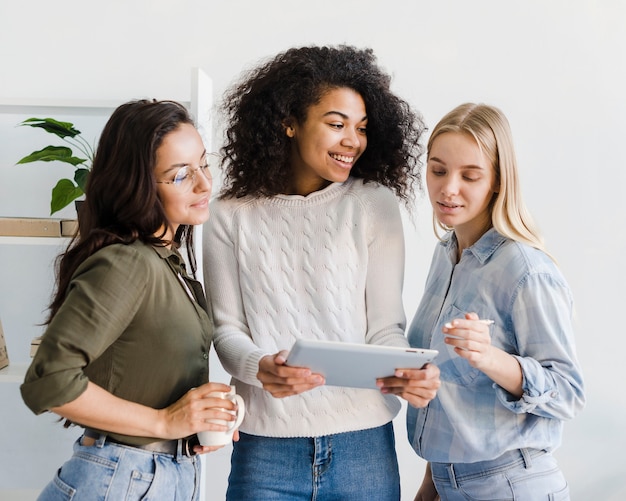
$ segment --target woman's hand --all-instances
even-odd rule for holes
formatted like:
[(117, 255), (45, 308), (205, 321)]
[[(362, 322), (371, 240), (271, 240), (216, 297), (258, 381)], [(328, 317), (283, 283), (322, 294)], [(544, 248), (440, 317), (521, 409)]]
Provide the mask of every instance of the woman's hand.
[[(214, 419), (222, 419), (228, 421), (232, 421), (236, 419), (236, 415), (232, 412), (227, 411), (236, 411), (236, 405), (232, 400), (209, 396), (213, 392), (222, 392), (226, 393), (230, 392), (231, 387), (220, 383), (207, 383), (200, 387), (192, 389), (181, 399), (166, 409), (169, 409), (173, 416), (181, 412), (183, 416), (189, 416), (192, 420), (201, 419), (200, 425), (202, 429), (196, 430), (194, 433), (201, 431), (226, 431), (228, 426), (208, 421)], [(224, 447), (224, 445), (208, 446), (198, 445), (193, 446), (194, 453), (199, 454), (204, 454), (212, 452)], [(238, 429), (233, 432), (233, 441), (238, 441), (239, 437)], [(197, 417), (192, 413), (197, 411)], [(200, 408), (197, 407), (199, 402)]]
[(262, 358), (259, 362), (259, 370), (256, 376), (262, 384), (264, 389), (269, 392), (276, 398), (281, 398), (301, 393), (312, 389), (325, 383), (325, 381), (322, 375), (312, 373), (310, 369), (302, 367), (292, 367), (285, 365), (287, 359), (288, 351), (284, 350), (272, 355), (268, 355)]
[(497, 384), (516, 397), (520, 399), (523, 393), (522, 384), (523, 377), (521, 367), (517, 359), (510, 354), (496, 347), (491, 344), (490, 325), (491, 321), (481, 320), (476, 313), (467, 313), (464, 319), (455, 319), (445, 324), (442, 330), (445, 336), (445, 343), (454, 347), (455, 353), (461, 357), (466, 359), (471, 366), (481, 371), (489, 377)]
[(383, 393), (394, 394), (403, 398), (413, 406), (418, 408), (425, 407), (435, 397), (440, 384), (439, 374), (440, 374), (439, 368), (433, 364), (427, 364), (423, 369), (397, 369), (393, 377), (383, 378), (377, 380), (377, 385)]
[(444, 342), (447, 344), (454, 347), (456, 353), (461, 357), (466, 359), (472, 367), (482, 370), (493, 363), (494, 351), (491, 341), (489, 321), (484, 320), (480, 320), (476, 313), (467, 313), (464, 319), (455, 319), (445, 324), (441, 331), (446, 335)]
[[(61, 406), (49, 409), (58, 415), (87, 427), (130, 436), (154, 437), (160, 439), (178, 439), (190, 436), (201, 431), (226, 431), (227, 425), (211, 423), (206, 420), (213, 419), (232, 421), (236, 419), (233, 412), (236, 408), (236, 404), (230, 400), (208, 396), (212, 392), (230, 392), (230, 386), (219, 383), (208, 383), (190, 390), (176, 402), (163, 409), (155, 409), (117, 397), (89, 381), (86, 390), (74, 400)], [(220, 447), (202, 448), (207, 453)]]
[(440, 499), (435, 487), (432, 477), (431, 472), (430, 463), (428, 463), (426, 469), (422, 483), (413, 501), (439, 501)]
[[(223, 445), (209, 446), (196, 445), (192, 448), (196, 454), (204, 454), (212, 452), (224, 447)], [(233, 434), (233, 441), (239, 441), (239, 432), (237, 428)]]
[[(166, 408), (159, 410), (163, 428), (162, 438), (175, 439), (192, 435), (201, 431), (225, 431), (229, 428), (225, 425), (208, 421), (213, 419), (231, 421), (235, 420), (236, 403), (228, 399), (210, 396), (213, 392), (229, 393), (231, 389), (228, 385), (220, 383), (213, 383), (209, 382), (190, 390), (180, 399)], [(221, 445), (217, 447), (202, 447), (204, 453), (219, 449)]]

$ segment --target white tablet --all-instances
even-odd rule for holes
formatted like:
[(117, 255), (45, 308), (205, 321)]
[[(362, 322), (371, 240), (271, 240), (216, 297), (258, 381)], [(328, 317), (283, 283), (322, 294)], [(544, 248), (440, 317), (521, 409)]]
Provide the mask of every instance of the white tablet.
[(311, 368), (314, 373), (320, 373), (325, 377), (327, 385), (361, 388), (377, 389), (376, 379), (393, 375), (396, 369), (418, 369), (434, 359), (438, 352), (437, 350), (395, 347), (365, 344), (299, 339), (293, 346), (287, 358), (287, 365)]

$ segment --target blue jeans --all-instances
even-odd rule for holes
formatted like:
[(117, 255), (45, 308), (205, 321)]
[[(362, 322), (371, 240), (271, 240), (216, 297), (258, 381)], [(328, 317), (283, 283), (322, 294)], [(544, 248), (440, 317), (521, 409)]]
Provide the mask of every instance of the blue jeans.
[(189, 457), (180, 454), (174, 455), (157, 453), (104, 441), (101, 437), (93, 446), (82, 446), (82, 437), (75, 442), (73, 456), (59, 469), (55, 477), (44, 489), (38, 499), (42, 501), (102, 501), (139, 500), (144, 499), (168, 501), (195, 501), (199, 498), (200, 476), (200, 461), (197, 456)]
[(472, 463), (431, 463), (431, 470), (434, 483), (442, 501), (464, 501), (477, 500), (566, 501), (570, 499), (568, 485), (553, 456), (545, 451), (533, 449), (520, 449), (507, 452), (495, 460)]
[(392, 422), (377, 428), (313, 438), (277, 438), (254, 436), (240, 432), (240, 440), (233, 445), (229, 483), (226, 497), (227, 501), (274, 501), (278, 500), (335, 501), (398, 501), (400, 497), (400, 484)]

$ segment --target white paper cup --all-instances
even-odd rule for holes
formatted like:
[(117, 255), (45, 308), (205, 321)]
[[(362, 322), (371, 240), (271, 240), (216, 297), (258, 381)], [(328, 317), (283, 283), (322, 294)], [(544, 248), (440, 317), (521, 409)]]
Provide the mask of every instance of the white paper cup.
[(242, 397), (236, 393), (235, 386), (231, 386), (230, 392), (213, 392), (208, 395), (209, 397), (227, 399), (237, 403), (237, 411), (230, 411), (223, 409), (226, 412), (230, 412), (236, 416), (236, 420), (232, 421), (217, 419), (209, 419), (208, 422), (224, 425), (229, 428), (225, 431), (204, 431), (196, 433), (200, 444), (204, 446), (220, 446), (225, 445), (231, 442), (234, 432), (240, 425), (243, 420), (245, 413), (245, 404)]

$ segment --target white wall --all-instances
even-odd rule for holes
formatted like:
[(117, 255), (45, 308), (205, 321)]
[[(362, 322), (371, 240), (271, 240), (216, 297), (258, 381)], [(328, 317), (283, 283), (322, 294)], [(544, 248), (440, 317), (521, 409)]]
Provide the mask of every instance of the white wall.
[[(319, 0), (307, 3), (281, 0), (179, 1), (152, 0), (89, 2), (83, 0), (14, 2), (0, 0), (0, 98), (71, 98), (125, 100), (142, 96), (188, 100), (190, 68), (199, 66), (212, 77), (216, 98), (240, 71), (262, 58), (294, 45), (347, 43), (371, 47), (394, 77), (393, 88), (423, 113), (430, 127), (448, 110), (464, 101), (482, 101), (497, 105), (507, 113), (515, 135), (526, 199), (572, 286), (577, 303), (577, 345), (586, 376), (588, 406), (578, 418), (566, 424), (564, 444), (556, 453), (571, 485), (573, 499), (624, 499), (626, 485), (622, 455), (626, 442), (623, 430), (626, 400), (621, 389), (624, 340), (617, 318), (623, 306), (625, 274), (620, 258), (625, 254), (623, 191), (626, 180), (622, 148), (626, 127), (625, 72), (626, 34), (626, 4), (620, 0), (591, 0), (504, 2), (495, 0), (420, 2), (413, 0)], [(12, 166), (16, 159), (40, 145), (31, 132), (3, 125), (0, 134), (0, 216), (47, 216), (50, 187), (63, 166)], [(410, 319), (419, 300), (434, 243), (430, 228), (430, 209), (423, 199), (417, 208), (416, 225), (406, 224), (408, 254), (405, 293), (407, 315)], [(401, 416), (396, 421), (405, 500), (411, 499), (423, 472), (423, 463), (407, 446)], [(1, 451), (0, 485), (12, 486), (15, 477), (2, 473), (10, 462), (30, 471), (34, 487), (42, 485), (58, 464), (41, 466), (43, 479), (35, 477), (30, 453), (13, 456)], [(228, 466), (228, 449), (208, 457), (211, 500), (221, 500)], [(39, 290), (31, 317), (19, 319), (27, 340), (46, 303)], [(1, 284), (3, 289), (35, 284), (37, 278), (26, 273)], [(9, 295), (1, 293), (0, 312), (6, 327), (16, 325), (6, 302)], [(0, 267), (9, 267), (19, 256), (1, 254)], [(15, 397), (15, 415), (23, 413), (20, 399)], [(84, 127), (97, 134), (98, 124), (87, 123)], [(227, 378), (221, 371), (215, 371), (215, 379)], [(43, 426), (44, 417), (31, 421)]]

